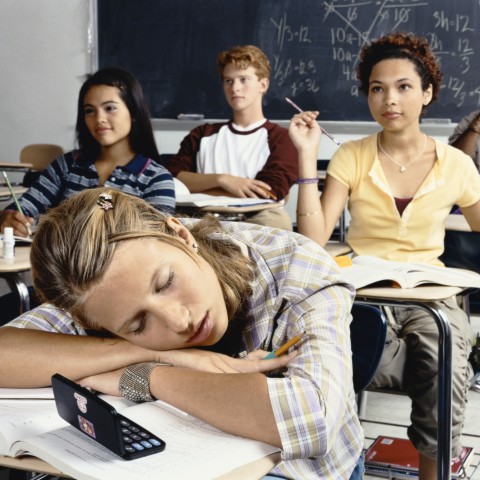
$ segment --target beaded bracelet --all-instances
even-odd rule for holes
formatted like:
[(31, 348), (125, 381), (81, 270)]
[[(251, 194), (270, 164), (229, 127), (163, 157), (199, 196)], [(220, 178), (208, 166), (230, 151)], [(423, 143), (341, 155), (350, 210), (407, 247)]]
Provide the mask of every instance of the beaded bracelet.
[(315, 177), (311, 178), (297, 178), (296, 183), (301, 184), (311, 184), (318, 183), (319, 181), (318, 177)]
[(299, 217), (304, 216), (306, 217), (314, 215), (320, 214), (320, 210), (314, 210), (314, 211), (303, 213), (296, 212), (298, 218)]

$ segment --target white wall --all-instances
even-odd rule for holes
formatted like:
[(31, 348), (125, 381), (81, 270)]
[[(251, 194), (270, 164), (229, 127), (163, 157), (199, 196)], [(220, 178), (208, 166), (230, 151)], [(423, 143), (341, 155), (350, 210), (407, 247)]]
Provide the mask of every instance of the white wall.
[(76, 105), (79, 88), (84, 80), (84, 75), (89, 72), (90, 58), (87, 51), (87, 29), (89, 0), (0, 0), (0, 107), (1, 117), (0, 140), (0, 161), (18, 161), (21, 148), (28, 143), (57, 143), (65, 149), (71, 149), (74, 144), (74, 128), (76, 117)]

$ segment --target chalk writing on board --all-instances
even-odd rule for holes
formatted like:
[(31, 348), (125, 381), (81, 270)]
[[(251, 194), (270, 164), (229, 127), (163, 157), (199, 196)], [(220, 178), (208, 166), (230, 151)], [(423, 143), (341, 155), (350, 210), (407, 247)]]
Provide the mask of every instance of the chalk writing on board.
[(324, 120), (372, 120), (365, 100), (357, 87), (356, 71), (358, 52), (363, 45), (391, 31), (408, 31), (426, 37), (440, 61), (444, 75), (439, 99), (428, 109), (428, 116), (434, 118), (449, 118), (456, 121), (480, 106), (480, 30), (474, 27), (480, 24), (480, 0), (203, 0), (197, 3), (190, 0), (96, 0), (98, 9), (99, 66), (116, 65), (128, 69), (138, 77), (144, 88), (153, 118), (176, 118), (181, 113), (197, 113), (209, 118), (227, 118), (230, 114), (215, 67), (215, 59), (219, 52), (239, 44), (257, 44), (270, 58), (272, 70), (269, 89), (264, 99), (264, 112), (270, 119), (289, 119), (294, 112), (283, 98), (294, 98), (302, 108), (319, 110)]
[[(321, 73), (336, 76), (335, 84), (344, 89), (343, 94), (355, 98), (360, 96), (355, 71), (357, 65), (359, 48), (389, 31), (413, 31), (426, 37), (441, 64), (444, 75), (441, 94), (447, 103), (461, 108), (467, 101), (475, 108), (480, 107), (480, 81), (472, 82), (470, 73), (475, 61), (475, 36), (474, 23), (468, 14), (461, 11), (463, 1), (455, 3), (455, 7), (448, 10), (444, 8), (435, 8), (436, 4), (423, 0), (388, 0), (354, 1), (331, 0), (323, 2), (321, 16), (289, 15), (289, 9), (269, 18), (272, 28), (270, 44), (274, 47), (270, 52), (272, 59), (272, 79), (273, 89), (282, 88), (285, 95), (293, 97), (319, 92), (325, 81)], [(424, 20), (426, 8), (428, 12), (428, 32), (414, 21), (418, 17)], [(326, 25), (322, 36), (317, 35), (321, 24)], [(312, 54), (316, 42), (318, 42), (317, 55)], [(478, 71), (478, 60), (475, 64)]]

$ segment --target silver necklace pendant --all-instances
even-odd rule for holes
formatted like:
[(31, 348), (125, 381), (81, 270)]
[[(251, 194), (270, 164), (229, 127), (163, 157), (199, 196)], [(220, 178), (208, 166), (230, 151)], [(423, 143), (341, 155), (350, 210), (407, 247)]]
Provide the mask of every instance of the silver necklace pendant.
[(402, 165), (399, 170), (401, 174), (402, 173), (406, 171), (406, 167)]

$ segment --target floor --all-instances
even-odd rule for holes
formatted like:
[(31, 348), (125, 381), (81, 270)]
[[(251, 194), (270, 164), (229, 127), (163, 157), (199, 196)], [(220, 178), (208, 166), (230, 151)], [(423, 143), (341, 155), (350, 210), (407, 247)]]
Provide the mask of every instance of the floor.
[[(365, 447), (370, 445), (378, 435), (390, 435), (406, 439), (406, 428), (409, 424), (410, 402), (408, 396), (373, 392), (368, 392), (365, 413), (363, 423), (366, 438)], [(463, 438), (464, 445), (473, 447), (475, 452), (472, 462), (467, 472), (466, 480), (480, 480), (480, 392), (470, 390), (469, 394)], [(480, 332), (480, 314), (473, 314), (472, 319), (472, 326), (475, 332)], [(365, 474), (365, 480), (381, 478)]]

